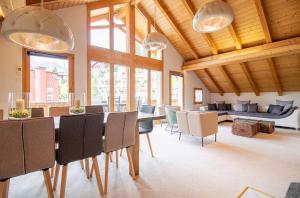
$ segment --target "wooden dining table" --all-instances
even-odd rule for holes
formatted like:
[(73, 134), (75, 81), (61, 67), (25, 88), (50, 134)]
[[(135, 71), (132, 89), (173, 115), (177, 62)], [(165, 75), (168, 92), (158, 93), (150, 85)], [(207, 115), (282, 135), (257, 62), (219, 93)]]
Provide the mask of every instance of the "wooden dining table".
[[(139, 162), (139, 152), (140, 144), (139, 127), (137, 122), (135, 137), (135, 143), (133, 147), (131, 149), (133, 161), (133, 164), (135, 171), (136, 176), (140, 175), (139, 174), (139, 167), (140, 169)], [(158, 120), (165, 119), (166, 117), (165, 115), (153, 114), (139, 112), (138, 115), (138, 122), (152, 120)], [(60, 125), (60, 117), (54, 117), (54, 121), (55, 129), (58, 130)], [(107, 121), (107, 118), (110, 112), (105, 112), (104, 115), (104, 125)]]

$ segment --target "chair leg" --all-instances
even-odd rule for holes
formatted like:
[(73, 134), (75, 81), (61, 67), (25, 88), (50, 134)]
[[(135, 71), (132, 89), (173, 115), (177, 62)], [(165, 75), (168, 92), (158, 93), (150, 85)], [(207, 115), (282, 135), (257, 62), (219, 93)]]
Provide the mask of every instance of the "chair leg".
[(87, 158), (86, 160), (85, 158), (85, 162), (86, 174), (88, 180), (90, 176), (89, 170), (90, 172), (89, 167), (89, 158)]
[(91, 169), (90, 174), (90, 178), (92, 178), (94, 170), (94, 165), (93, 163)]
[(58, 178), (60, 169), (60, 166), (57, 162), (56, 164), (55, 173), (53, 187), (54, 192), (56, 190)]
[(172, 135), (173, 128), (173, 124), (171, 127), (171, 133)]
[(102, 195), (103, 195), (103, 188), (100, 174), (99, 169), (99, 167), (98, 162), (96, 157), (94, 157), (93, 159), (92, 157), (93, 164), (94, 170), (95, 168), (95, 173), (98, 186), (99, 193)]
[(54, 198), (54, 194), (53, 190), (50, 176), (49, 171), (48, 169), (43, 171), (44, 181), (45, 182), (48, 194), (48, 198)]
[(109, 165), (109, 157), (110, 153), (106, 153), (105, 168), (105, 179), (104, 190), (104, 194), (107, 194), (108, 188), (108, 179)]
[(217, 133), (215, 133), (215, 143), (217, 140)]
[(66, 182), (67, 178), (67, 174), (68, 164), (67, 165), (63, 165), (62, 172), (61, 185), (60, 194), (60, 198), (64, 198), (65, 196)]
[(111, 164), (112, 162), (112, 156), (113, 152), (110, 152), (109, 156), (110, 160)]
[(80, 164), (82, 171), (84, 168), (84, 164), (83, 160), (80, 160)]
[(154, 157), (152, 148), (149, 134), (148, 133), (146, 134), (149, 146), (151, 152), (151, 156)]
[(202, 138), (202, 148), (204, 146), (203, 137)]
[(50, 169), (51, 171), (51, 178), (53, 178), (55, 171), (55, 166), (54, 166)]
[(118, 153), (118, 149), (116, 152), (116, 168), (118, 168), (118, 156), (119, 158)]
[(10, 181), (8, 178), (8, 180), (2, 181), (0, 181), (0, 197), (3, 198), (8, 198), (9, 191), (9, 187)]
[(121, 148), (120, 153), (120, 157), (122, 157), (123, 148), (122, 150)]
[(179, 138), (180, 141), (181, 137), (182, 133), (180, 131)]
[(127, 155), (129, 163), (130, 171), (131, 169), (132, 178), (135, 180), (136, 179), (135, 172), (134, 168), (131, 154), (129, 148), (126, 148)]

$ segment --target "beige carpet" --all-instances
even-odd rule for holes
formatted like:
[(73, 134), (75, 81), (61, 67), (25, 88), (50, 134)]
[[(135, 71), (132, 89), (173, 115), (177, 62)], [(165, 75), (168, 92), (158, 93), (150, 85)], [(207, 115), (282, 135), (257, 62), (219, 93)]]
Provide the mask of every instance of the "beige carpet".
[[(183, 135), (180, 142), (178, 138), (178, 134), (170, 135), (170, 132), (165, 132), (160, 126), (156, 126), (155, 131), (151, 135), (155, 158), (151, 158), (145, 135), (141, 137), (141, 166), (140, 177), (134, 182), (128, 174), (128, 164), (124, 154), (120, 160), (120, 166), (117, 170), (113, 161), (110, 167), (108, 197), (119, 198), (133, 198), (137, 197), (150, 198), (158, 197), (169, 198), (175, 198), (179, 197), (190, 198), (234, 198), (246, 186), (252, 186), (277, 197), (284, 197), (290, 182), (300, 181), (300, 131), (276, 128), (275, 134), (259, 134), (252, 138), (247, 138), (231, 135), (231, 123), (224, 123), (219, 126), (218, 141), (214, 144), (214, 136), (205, 139), (205, 147), (201, 148), (201, 139)], [(95, 177), (90, 181), (86, 179), (84, 172), (80, 169), (79, 162), (71, 163), (67, 180), (66, 197), (99, 197)], [(9, 197), (47, 197), (46, 190), (43, 183), (42, 173), (35, 173), (12, 179)], [(102, 179), (104, 180), (104, 159), (102, 154), (99, 158)], [(59, 187), (55, 197), (59, 197)]]

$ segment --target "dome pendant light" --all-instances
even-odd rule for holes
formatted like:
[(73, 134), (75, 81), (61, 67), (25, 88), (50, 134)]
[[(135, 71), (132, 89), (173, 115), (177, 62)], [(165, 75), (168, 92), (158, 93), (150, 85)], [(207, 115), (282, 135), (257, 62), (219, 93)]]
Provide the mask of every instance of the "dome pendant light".
[(74, 39), (73, 34), (70, 29), (59, 16), (48, 10), (43, 8), (43, 0), (41, 1), (41, 7), (33, 6), (27, 6), (20, 8), (16, 9), (9, 14), (5, 19), (2, 24), (1, 32), (5, 37), (5, 38), (18, 44), (24, 47), (35, 50), (58, 53), (67, 52), (73, 50), (74, 46)]
[(226, 3), (221, 0), (214, 0), (209, 2), (204, 5), (199, 9), (194, 17), (193, 22), (193, 29), (198, 32), (207, 33), (214, 32), (222, 29), (226, 27), (232, 23), (233, 19), (233, 12), (230, 6)]
[[(167, 45), (166, 43), (167, 43), (165, 36), (158, 32), (152, 32), (147, 34), (143, 42), (143, 46), (146, 50), (151, 51), (157, 51), (166, 49)], [(154, 27), (155, 28), (156, 26), (156, 7), (155, 9)]]

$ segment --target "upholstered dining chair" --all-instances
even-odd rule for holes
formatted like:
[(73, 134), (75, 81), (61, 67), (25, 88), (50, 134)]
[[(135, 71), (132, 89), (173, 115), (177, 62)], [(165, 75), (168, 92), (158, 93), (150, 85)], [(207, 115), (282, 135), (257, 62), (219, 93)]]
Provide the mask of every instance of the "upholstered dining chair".
[(4, 110), (0, 109), (0, 120), (3, 120), (4, 114), (3, 116), (3, 111)]
[(54, 196), (49, 172), (49, 168), (54, 165), (55, 155), (54, 125), (53, 118), (39, 118), (37, 119), (30, 119), (22, 121), (15, 121), (11, 120), (7, 121), (0, 121), (0, 132), (1, 136), (0, 141), (0, 189), (3, 189), (0, 193), (1, 197), (8, 197), (9, 184), (10, 178), (42, 170), (48, 194), (48, 197), (53, 198)]
[(101, 105), (93, 105), (91, 106), (85, 106), (85, 112), (88, 113), (93, 113), (91, 114), (96, 113), (103, 113), (104, 111), (103, 106)]
[(105, 133), (104, 152), (106, 153), (105, 168), (105, 177), (104, 190), (104, 194), (107, 194), (108, 188), (108, 181), (109, 161), (110, 153), (121, 149), (126, 148), (127, 155), (129, 163), (129, 166), (133, 179), (135, 179), (135, 172), (134, 168), (131, 154), (129, 148), (135, 144), (135, 135), (137, 120), (138, 113), (136, 111), (133, 112), (110, 113), (107, 118), (105, 129)]
[[(145, 120), (147, 121), (143, 121), (139, 122), (139, 134), (146, 134), (147, 139), (151, 154), (152, 157), (154, 157), (152, 148), (149, 133), (151, 133), (153, 130), (153, 120)], [(155, 110), (155, 106), (147, 105), (142, 105), (140, 112), (145, 113), (154, 114)]]
[(188, 112), (184, 111), (177, 111), (176, 114), (177, 120), (178, 130), (180, 134), (179, 137), (179, 141), (181, 137), (182, 132), (183, 133), (188, 134), (190, 134), (190, 132), (188, 122)]
[(44, 108), (31, 108), (31, 117), (34, 118), (45, 117), (44, 114)]
[(93, 165), (96, 175), (99, 193), (102, 195), (103, 191), (102, 183), (99, 171), (99, 168), (96, 156), (101, 154), (103, 147), (102, 141), (103, 127), (104, 114), (102, 113), (100, 114), (72, 115), (73, 116), (61, 116), (60, 121), (60, 127), (58, 135), (59, 137), (59, 147), (56, 151), (56, 163), (55, 176), (54, 180), (53, 189), (56, 190), (58, 177), (61, 165), (62, 167), (62, 173), (61, 182), (60, 197), (63, 198), (65, 195), (66, 183), (68, 164), (72, 162), (81, 160), (86, 159), (92, 157)]
[(69, 115), (69, 107), (65, 106), (63, 107), (49, 107), (49, 116), (52, 117), (67, 115)]
[(176, 110), (175, 110), (171, 108), (167, 107), (165, 110), (166, 112), (166, 116), (168, 124), (169, 127), (171, 127), (171, 131), (170, 129), (171, 133), (172, 133), (175, 126), (176, 128), (177, 124)]

